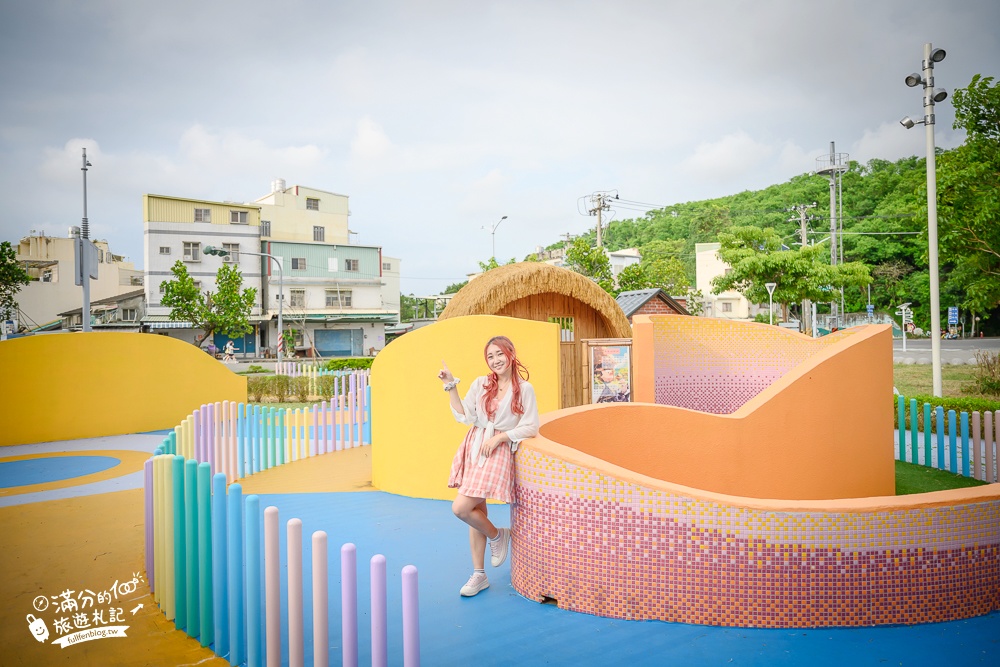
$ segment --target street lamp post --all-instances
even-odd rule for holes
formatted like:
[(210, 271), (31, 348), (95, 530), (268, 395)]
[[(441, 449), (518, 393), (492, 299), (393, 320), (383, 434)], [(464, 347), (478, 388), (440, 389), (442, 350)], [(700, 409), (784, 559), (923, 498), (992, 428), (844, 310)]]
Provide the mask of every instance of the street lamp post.
[(772, 282), (767, 282), (769, 283), (765, 283), (769, 296), (769, 324), (773, 325), (773, 293), (776, 287), (776, 283)]
[(910, 302), (905, 303), (900, 305), (897, 314), (901, 316), (902, 348), (902, 352), (906, 352), (906, 327), (912, 320), (911, 311), (909, 310)]
[(933, 396), (942, 397), (941, 343), (939, 271), (936, 193), (936, 162), (934, 128), (935, 121), (934, 104), (947, 98), (947, 92), (943, 89), (934, 87), (934, 63), (943, 61), (947, 53), (942, 49), (933, 49), (931, 43), (925, 43), (921, 74), (913, 73), (905, 77), (905, 83), (910, 87), (923, 86), (924, 102), (924, 115), (922, 120), (915, 121), (905, 116), (900, 122), (905, 128), (910, 129), (916, 124), (924, 123), (926, 131), (926, 167), (928, 218), (928, 246), (930, 301)]
[[(277, 363), (280, 364), (282, 360), (282, 350), (283, 322), (282, 318), (283, 312), (283, 272), (281, 264), (278, 258), (268, 253), (260, 253), (240, 250), (240, 254), (264, 257), (274, 261), (278, 269), (279, 276), (278, 313), (278, 335), (279, 341), (276, 347), (276, 351)], [(203, 252), (208, 255), (229, 256), (229, 251), (208, 245), (204, 248)]]
[(92, 332), (90, 312), (91, 301), (90, 296), (90, 270), (89, 261), (91, 257), (89, 246), (90, 242), (89, 223), (87, 208), (87, 170), (92, 164), (88, 161), (85, 147), (82, 152), (83, 190), (83, 212), (81, 228), (81, 237), (75, 241), (80, 246), (79, 259), (81, 265), (77, 270), (81, 273), (83, 302), (82, 307), (82, 332)]
[(495, 260), (495, 231), (504, 220), (508, 218), (505, 214), (501, 219), (491, 226), (492, 246), (492, 256)]

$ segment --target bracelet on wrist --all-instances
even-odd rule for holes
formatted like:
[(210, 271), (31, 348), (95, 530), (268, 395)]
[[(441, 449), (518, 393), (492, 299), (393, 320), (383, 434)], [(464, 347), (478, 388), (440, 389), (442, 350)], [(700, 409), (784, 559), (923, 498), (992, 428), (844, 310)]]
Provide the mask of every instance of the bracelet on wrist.
[(445, 392), (449, 392), (454, 389), (462, 381), (458, 378), (453, 378), (453, 380), (444, 384), (443, 388)]

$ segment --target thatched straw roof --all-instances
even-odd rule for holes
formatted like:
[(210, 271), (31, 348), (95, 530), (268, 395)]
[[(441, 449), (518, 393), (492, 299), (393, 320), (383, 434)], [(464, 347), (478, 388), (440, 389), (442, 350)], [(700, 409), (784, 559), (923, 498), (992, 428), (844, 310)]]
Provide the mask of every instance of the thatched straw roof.
[(610, 337), (632, 338), (631, 327), (621, 308), (613, 298), (590, 279), (573, 271), (538, 262), (523, 262), (501, 266), (491, 270), (472, 280), (453, 297), (438, 319), (470, 315), (486, 314), (490, 315), (497, 314), (510, 303), (530, 296), (551, 293), (573, 298), (594, 309), (601, 316), (608, 328)]

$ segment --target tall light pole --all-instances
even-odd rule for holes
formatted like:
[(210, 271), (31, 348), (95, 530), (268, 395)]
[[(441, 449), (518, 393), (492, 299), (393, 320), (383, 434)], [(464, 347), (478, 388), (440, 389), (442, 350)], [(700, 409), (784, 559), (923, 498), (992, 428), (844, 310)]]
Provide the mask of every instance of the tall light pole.
[(937, 222), (936, 187), (936, 160), (934, 130), (935, 119), (934, 108), (935, 103), (943, 101), (948, 95), (944, 89), (934, 87), (934, 63), (943, 61), (947, 53), (942, 49), (932, 49), (932, 43), (925, 43), (921, 74), (913, 73), (904, 78), (906, 85), (910, 87), (923, 86), (924, 96), (924, 115), (922, 120), (915, 121), (905, 116), (900, 122), (905, 128), (910, 129), (916, 124), (924, 123), (926, 131), (926, 167), (928, 218), (928, 245), (930, 300), (933, 396), (942, 397), (941, 343), (939, 269)]
[(773, 293), (776, 287), (776, 283), (772, 282), (767, 282), (769, 283), (765, 283), (769, 296), (769, 324), (773, 325)]
[(501, 219), (491, 226), (492, 246), (492, 256), (495, 260), (495, 232), (503, 220), (508, 219), (505, 214)]
[[(281, 342), (283, 334), (282, 305), (283, 307), (283, 273), (281, 263), (278, 258), (268, 253), (260, 253), (240, 250), (240, 254), (264, 257), (274, 261), (279, 273), (278, 316), (278, 338), (279, 342), (276, 347), (277, 364), (282, 362), (282, 346)], [(203, 253), (208, 255), (229, 256), (229, 251), (208, 245), (203, 249)]]
[(82, 290), (83, 294), (82, 315), (82, 330), (87, 333), (92, 331), (90, 319), (90, 265), (89, 267), (90, 254), (88, 246), (90, 244), (89, 223), (87, 209), (87, 175), (88, 167), (93, 165), (87, 159), (85, 147), (82, 152), (83, 190), (83, 213), (81, 229), (81, 238), (76, 240), (80, 247), (79, 261), (83, 264), (78, 270), (82, 275)]

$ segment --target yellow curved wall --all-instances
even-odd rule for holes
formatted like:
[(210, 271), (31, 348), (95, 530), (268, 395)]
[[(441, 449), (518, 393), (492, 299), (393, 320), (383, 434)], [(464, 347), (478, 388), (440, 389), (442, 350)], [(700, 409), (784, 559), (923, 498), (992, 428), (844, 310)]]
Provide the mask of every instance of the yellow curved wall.
[(4, 409), (10, 417), (0, 432), (0, 445), (23, 444), (131, 433), (172, 428), (203, 403), (226, 400), (246, 402), (246, 380), (189, 343), (158, 335), (106, 332), (76, 333), (29, 336), (0, 342), (0, 366), (3, 370), (2, 392)]
[(437, 375), (443, 359), (462, 382), (459, 387), (463, 397), (474, 379), (487, 371), (482, 351), (488, 339), (495, 335), (506, 335), (514, 342), (518, 356), (529, 370), (541, 414), (558, 408), (560, 404), (559, 329), (555, 324), (495, 316), (477, 315), (443, 320), (400, 337), (384, 348), (375, 359), (371, 371), (372, 403), (372, 484), (380, 490), (405, 496), (438, 499), (453, 499), (456, 491), (446, 487), (452, 459), (467, 431), (467, 427), (455, 421)]

